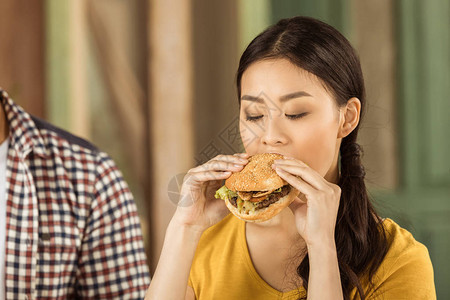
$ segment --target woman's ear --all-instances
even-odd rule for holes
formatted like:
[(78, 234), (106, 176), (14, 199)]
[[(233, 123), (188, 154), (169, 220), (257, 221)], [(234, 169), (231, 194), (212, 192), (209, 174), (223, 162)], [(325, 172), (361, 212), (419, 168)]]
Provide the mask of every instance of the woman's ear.
[(357, 126), (359, 122), (360, 117), (361, 105), (360, 100), (354, 97), (349, 99), (346, 106), (342, 107), (340, 111), (340, 124), (338, 134), (338, 138), (343, 138), (350, 134)]

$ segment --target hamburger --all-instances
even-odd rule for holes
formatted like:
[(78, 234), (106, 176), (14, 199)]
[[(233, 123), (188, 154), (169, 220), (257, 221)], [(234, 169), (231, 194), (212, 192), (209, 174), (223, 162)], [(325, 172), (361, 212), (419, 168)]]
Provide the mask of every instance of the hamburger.
[(278, 175), (272, 167), (274, 160), (285, 158), (281, 154), (273, 153), (261, 153), (248, 157), (248, 163), (241, 171), (234, 173), (226, 180), (224, 185), (216, 191), (215, 198), (220, 198), (224, 200), (229, 210), (238, 218), (248, 222), (260, 222), (268, 220), (277, 214), (291, 203), (299, 193), (299, 192)]

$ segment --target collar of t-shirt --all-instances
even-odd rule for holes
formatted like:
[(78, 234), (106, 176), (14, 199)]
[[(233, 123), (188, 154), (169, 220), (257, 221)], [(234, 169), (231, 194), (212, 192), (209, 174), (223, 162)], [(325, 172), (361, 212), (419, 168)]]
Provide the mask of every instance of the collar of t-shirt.
[(9, 144), (9, 138), (0, 144), (0, 300), (5, 300), (5, 257), (6, 231), (6, 181), (6, 175), (7, 155)]

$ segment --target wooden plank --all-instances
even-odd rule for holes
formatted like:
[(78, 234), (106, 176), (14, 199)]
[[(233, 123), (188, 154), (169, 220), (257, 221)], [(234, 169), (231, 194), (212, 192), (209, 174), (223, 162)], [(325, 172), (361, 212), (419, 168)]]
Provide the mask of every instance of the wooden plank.
[(423, 127), (426, 132), (423, 137), (419, 136), (416, 138), (421, 140), (421, 147), (425, 147), (429, 150), (423, 152), (423, 158), (425, 170), (423, 173), (423, 181), (430, 185), (450, 185), (450, 161), (448, 157), (450, 146), (450, 101), (449, 101), (450, 89), (450, 1), (431, 0), (426, 2), (421, 11), (422, 21), (422, 36), (423, 40), (421, 43), (422, 54), (421, 61), (423, 65), (423, 81), (419, 87), (423, 92), (423, 96), (420, 100), (420, 104), (424, 108), (421, 113), (425, 122), (419, 125)]
[(52, 0), (46, 0), (45, 4), (46, 20), (45, 24), (46, 30), (46, 85), (47, 95), (46, 99), (48, 108), (47, 113), (49, 121), (57, 126), (70, 131), (70, 119), (67, 117), (70, 115), (69, 106), (71, 94), (70, 81), (70, 58), (71, 52), (70, 48), (69, 31), (70, 6), (68, 0), (62, 0), (58, 1)]
[(69, 6), (70, 13), (69, 24), (69, 31), (68, 35), (70, 38), (69, 43), (71, 51), (68, 59), (70, 62), (70, 96), (68, 109), (70, 113), (69, 118), (71, 131), (80, 136), (86, 139), (90, 139), (91, 135), (91, 119), (87, 83), (87, 39), (86, 0), (78, 0), (76, 1), (70, 1)]
[(361, 120), (360, 129), (358, 136), (358, 141), (364, 149), (363, 163), (366, 169), (366, 183), (370, 189), (396, 189), (399, 185), (399, 177), (398, 142), (399, 138), (396, 99), (396, 85), (395, 70), (396, 66), (395, 53), (394, 19), (392, 9), (392, 0), (380, 0), (378, 1), (352, 1), (351, 17), (352, 29), (352, 43), (360, 58), (366, 86), (366, 101), (365, 114)]
[(114, 112), (114, 116), (121, 125), (121, 136), (128, 149), (126, 154), (132, 166), (133, 172), (138, 180), (145, 181), (146, 168), (142, 161), (146, 155), (145, 150), (146, 123), (145, 102), (146, 95), (127, 61), (123, 48), (117, 46), (114, 41), (113, 35), (104, 16), (100, 2), (87, 1), (88, 20), (92, 33), (93, 41), (97, 50), (96, 57), (106, 85), (109, 102)]
[(349, 15), (350, 0), (318, 0), (314, 1), (306, 0), (287, 0), (281, 1), (275, 0), (271, 0), (272, 23), (276, 23), (279, 19), (291, 17), (299, 15), (313, 17), (328, 23), (341, 31), (344, 35), (348, 35), (350, 28)]
[(147, 38), (145, 25), (147, 21), (146, 0), (121, 1), (117, 0), (101, 0), (97, 1), (86, 1), (85, 9), (88, 27), (91, 34), (88, 45), (88, 78), (89, 102), (91, 109), (92, 136), (96, 144), (111, 155), (122, 172), (129, 186), (133, 193), (141, 221), (148, 262), (151, 260), (151, 237), (154, 231), (150, 224), (150, 213), (149, 204), (152, 197), (152, 189), (149, 183), (152, 170), (147, 166), (150, 159), (148, 149), (149, 129), (147, 125), (149, 118), (147, 109), (148, 105), (147, 84)]
[(450, 143), (448, 136), (450, 105), (448, 99), (449, 89), (450, 59), (449, 55), (450, 49), (449, 24), (450, 4), (446, 1), (433, 0), (429, 1), (411, 0), (405, 0), (396, 2), (399, 71), (398, 75), (401, 124), (402, 140), (401, 157), (402, 159), (403, 189), (399, 192), (383, 196), (385, 200), (395, 202), (398, 208), (390, 212), (395, 215), (400, 211), (409, 219), (418, 240), (422, 240), (429, 249), (435, 271), (435, 280), (438, 299), (449, 297), (450, 264), (447, 259), (450, 242), (448, 215), (450, 215), (450, 163), (448, 159), (448, 150)]
[(428, 213), (434, 213), (445, 212), (450, 215), (450, 187), (433, 188), (426, 188), (418, 187), (414, 189), (380, 192), (382, 191), (375, 191), (371, 192), (382, 214), (395, 216), (405, 215), (403, 216), (418, 215)]
[(249, 43), (261, 32), (268, 26), (271, 24), (271, 8), (269, 0), (238, 0), (239, 24), (239, 56), (243, 52)]
[[(220, 153), (227, 154), (242, 151), (238, 145), (239, 135), (227, 135), (238, 128), (238, 104), (235, 86), (235, 75), (239, 59), (239, 22), (229, 22), (238, 19), (238, 1), (226, 1), (214, 0), (212, 1), (194, 1), (193, 8), (195, 15), (193, 22), (193, 66), (196, 74), (193, 81), (194, 95), (193, 106), (195, 107), (194, 116), (194, 122), (195, 142), (194, 147), (196, 164), (208, 160)], [(259, 12), (265, 10), (254, 7)]]
[(42, 118), (45, 117), (45, 105), (44, 101), (45, 93), (44, 36), (44, 6), (42, 0), (31, 1), (23, 0), (2, 0), (0, 3), (0, 10), (2, 13), (0, 20), (0, 37), (2, 42), (0, 49), (0, 64), (1, 68), (0, 77), (0, 86), (8, 91), (9, 95), (20, 105), (24, 107), (28, 112)]
[(48, 116), (49, 121), (58, 126), (86, 139), (90, 139), (90, 123), (89, 106), (86, 80), (87, 76), (86, 31), (85, 0), (74, 1), (66, 0), (46, 0), (45, 4), (46, 18), (46, 62), (47, 68), (46, 80)]
[(398, 50), (399, 55), (397, 56), (398, 66), (398, 82), (399, 116), (400, 120), (399, 129), (401, 132), (400, 155), (401, 165), (401, 184), (406, 188), (411, 188), (419, 186), (423, 183), (422, 176), (422, 171), (424, 167), (421, 150), (421, 142), (418, 136), (423, 136), (423, 119), (420, 114), (421, 108), (418, 102), (422, 95), (419, 64), (421, 55), (420, 52), (420, 39), (416, 37), (420, 30), (420, 22), (417, 22), (419, 14), (419, 9), (417, 1), (403, 0), (397, 1), (396, 11)]
[(154, 173), (148, 184), (152, 187), (151, 206), (152, 218), (150, 227), (154, 234), (152, 244), (152, 258), (151, 271), (154, 272), (160, 255), (167, 226), (177, 206), (168, 198), (168, 184), (176, 175), (185, 172), (194, 165), (193, 140), (193, 97), (192, 36), (192, 1), (180, 0), (148, 0), (148, 30), (149, 34), (148, 43), (150, 53), (149, 70), (149, 85), (150, 89), (149, 122), (151, 158), (149, 168)]

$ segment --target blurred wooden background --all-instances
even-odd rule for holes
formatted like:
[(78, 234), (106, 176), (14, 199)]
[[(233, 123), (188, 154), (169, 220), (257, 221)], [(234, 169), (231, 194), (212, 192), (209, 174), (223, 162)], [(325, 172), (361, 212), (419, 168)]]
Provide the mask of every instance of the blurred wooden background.
[(450, 298), (450, 265), (447, 254), (450, 249), (450, 165), (448, 157), (450, 121), (448, 117), (450, 86), (450, 1), (390, 0), (370, 1), (348, 0), (233, 0), (229, 1), (133, 0), (0, 0), (0, 86), (7, 90), (16, 102), (30, 112), (91, 141), (114, 158), (133, 191), (139, 209), (150, 267), (153, 273), (159, 257), (166, 227), (175, 208), (177, 192), (183, 173), (193, 166), (220, 153), (233, 153), (241, 150), (237, 127), (237, 102), (234, 82), (239, 56), (253, 37), (269, 25), (281, 18), (297, 15), (307, 15), (319, 18), (333, 25), (347, 36), (359, 53), (365, 77), (369, 104), (360, 135), (370, 191), (383, 215), (391, 217), (413, 233), (416, 238), (427, 245), (434, 264), (439, 298)]

